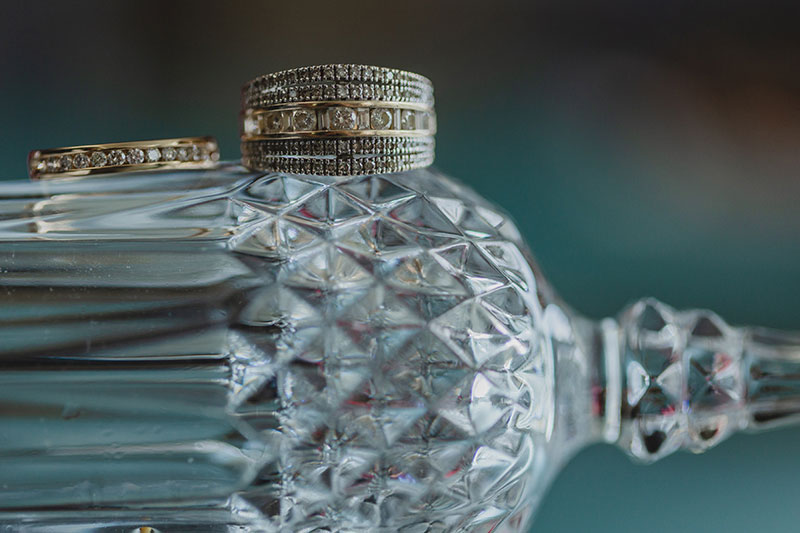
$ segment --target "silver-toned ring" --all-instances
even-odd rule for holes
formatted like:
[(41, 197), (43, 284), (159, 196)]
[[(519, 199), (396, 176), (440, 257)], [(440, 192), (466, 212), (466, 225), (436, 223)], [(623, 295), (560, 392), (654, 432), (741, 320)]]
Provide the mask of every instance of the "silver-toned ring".
[(393, 172), (425, 167), (433, 162), (436, 119), (433, 103), (433, 86), (427, 78), (405, 71), (360, 65), (325, 65), (316, 67), (305, 67), (262, 76), (246, 84), (243, 90), (242, 124), (241, 133), (243, 163), (248, 167), (263, 170), (313, 174), (346, 175)]

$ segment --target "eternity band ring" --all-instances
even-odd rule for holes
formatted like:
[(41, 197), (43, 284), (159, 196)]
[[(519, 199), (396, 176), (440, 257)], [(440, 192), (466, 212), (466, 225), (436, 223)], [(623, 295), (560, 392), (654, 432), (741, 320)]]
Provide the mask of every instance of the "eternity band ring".
[(259, 77), (245, 85), (242, 92), (241, 148), (243, 165), (260, 170), (322, 175), (355, 175), (404, 171), (428, 166), (433, 162), (436, 119), (433, 103), (433, 86), (427, 78), (410, 72), (374, 66), (341, 64), (297, 68)]
[(29, 175), (32, 180), (40, 180), (135, 171), (158, 170), (200, 169), (213, 167), (219, 159), (218, 143), (214, 137), (187, 137), (181, 138), (75, 146), (31, 151), (28, 157), (28, 167)]

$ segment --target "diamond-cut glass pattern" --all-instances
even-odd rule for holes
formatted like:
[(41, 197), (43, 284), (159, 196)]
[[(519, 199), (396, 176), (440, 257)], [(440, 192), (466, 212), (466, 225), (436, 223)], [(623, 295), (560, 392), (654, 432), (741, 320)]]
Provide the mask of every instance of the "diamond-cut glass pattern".
[(241, 313), (240, 322), (246, 325), (231, 338), (232, 357), (242, 359), (242, 387), (231, 396), (232, 413), (278, 452), (266, 460), (261, 488), (239, 495), (261, 511), (268, 526), (281, 531), (515, 531), (535, 506), (531, 488), (537, 455), (544, 453), (545, 431), (552, 416), (552, 360), (540, 318), (542, 301), (516, 230), (507, 218), (468, 190), (429, 170), (400, 174), (337, 178), (273, 174), (260, 178), (231, 198), (240, 211), (252, 213), (229, 240), (229, 248), (252, 265), (255, 258), (265, 282)]
[(676, 311), (651, 299), (634, 304), (617, 320), (584, 320), (561, 303), (536, 269), (509, 217), (464, 187), (430, 170), (346, 178), (251, 173), (234, 164), (203, 172), (119, 175), (109, 178), (12, 185), (5, 191), (0, 237), (0, 311), (0, 361), (0, 508), (0, 528), (37, 532), (113, 530), (296, 532), (522, 532), (558, 469), (581, 447), (602, 438), (649, 462), (681, 447), (701, 452), (738, 429), (769, 427), (799, 419), (800, 335), (755, 328), (732, 328), (708, 311)]
[(586, 321), (561, 303), (535, 268), (516, 228), (506, 215), (458, 184), (430, 170), (345, 178), (253, 173), (232, 164), (211, 171), (129, 175), (14, 185), (6, 190), (0, 239), (0, 312), (0, 361), (0, 498), (0, 528), (38, 532), (113, 530), (296, 532), (522, 532), (557, 470), (584, 445), (601, 439), (618, 443), (640, 460), (652, 461), (682, 447), (701, 452), (738, 429), (769, 427), (799, 419), (800, 336), (757, 328), (732, 328), (708, 311), (676, 311), (651, 299), (634, 304), (617, 320)]
[(743, 397), (744, 378), (741, 349), (741, 335), (711, 313), (704, 311), (677, 312), (655, 300), (644, 300), (631, 307), (623, 316), (623, 371), (626, 385), (623, 392), (625, 406), (623, 414), (628, 419), (621, 441), (635, 457), (647, 461), (654, 460), (683, 447), (699, 451), (715, 444), (730, 433), (732, 422), (736, 422)]

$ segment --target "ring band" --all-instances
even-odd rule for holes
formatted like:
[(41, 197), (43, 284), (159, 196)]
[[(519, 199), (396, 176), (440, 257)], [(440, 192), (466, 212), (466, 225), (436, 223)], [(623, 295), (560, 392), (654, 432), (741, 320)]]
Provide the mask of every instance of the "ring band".
[(212, 137), (189, 137), (182, 138), (87, 145), (30, 151), (28, 158), (29, 175), (32, 180), (53, 179), (68, 177), (150, 170), (197, 169), (213, 167), (219, 159), (218, 142)]
[(243, 101), (243, 108), (262, 108), (270, 105), (297, 102), (344, 100), (374, 100), (378, 101), (415, 103), (430, 107), (434, 105), (433, 86), (428, 78), (408, 71), (365, 65), (340, 64), (304, 67), (287, 70), (261, 76), (245, 84), (242, 91)]
[(434, 135), (436, 126), (434, 110), (425, 107), (369, 101), (359, 102), (334, 101), (330, 102), (314, 102), (274, 106), (264, 109), (248, 109), (244, 110), (243, 129), (243, 140), (253, 140), (259, 138), (305, 138), (309, 137), (408, 136), (426, 137)]
[(392, 138), (355, 139), (267, 140), (246, 141), (241, 144), (243, 166), (264, 170), (302, 174), (341, 176), (399, 172), (430, 166), (434, 158), (434, 144), (432, 138), (424, 139)]
[(436, 117), (433, 106), (433, 86), (427, 78), (407, 71), (360, 65), (326, 65), (288, 70), (259, 77), (243, 86), (241, 145), (244, 166), (260, 170), (325, 175), (355, 175), (403, 171), (429, 166), (434, 160), (434, 135), (436, 131)]

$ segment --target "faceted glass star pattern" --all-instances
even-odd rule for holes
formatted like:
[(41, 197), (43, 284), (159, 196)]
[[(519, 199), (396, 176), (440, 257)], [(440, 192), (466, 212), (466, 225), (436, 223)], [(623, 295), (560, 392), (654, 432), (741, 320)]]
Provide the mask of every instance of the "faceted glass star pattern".
[[(154, 526), (160, 529), (242, 527), (242, 531), (523, 531), (553, 472), (556, 445), (553, 377), (556, 355), (576, 350), (570, 323), (534, 273), (517, 230), (505, 214), (450, 178), (430, 170), (352, 177), (250, 174), (229, 166), (220, 170), (52, 183), (35, 207), (15, 203), (0, 234), (0, 247), (14, 246), (16, 254), (3, 254), (8, 286), (0, 308), (42, 316), (37, 336), (9, 322), (0, 354), (12, 361), (41, 356), (46, 365), (24, 379), (5, 369), (0, 404), (27, 414), (2, 425), (20, 433), (45, 405), (57, 416), (29, 437), (0, 438), (0, 524), (16, 524), (12, 509), (22, 503), (35, 509), (41, 532), (66, 522), (55, 510), (66, 507), (83, 510), (68, 519), (73, 528)], [(36, 239), (45, 233), (56, 242), (43, 250)], [(34, 454), (29, 462), (16, 460), (18, 448)], [(551, 330), (559, 330), (559, 353)], [(38, 290), (44, 278), (51, 292)], [(23, 305), (15, 297), (30, 292)]]
[(261, 486), (279, 475), (280, 481), (256, 495), (242, 494), (241, 498), (269, 512), (266, 517), (273, 526), (298, 531), (328, 529), (351, 531), (432, 527), (444, 531), (492, 529), (501, 524), (521, 523), (530, 512), (531, 466), (540, 453), (548, 420), (548, 354), (537, 326), (543, 312), (514, 227), (503, 214), (444, 176), (425, 172), (336, 179), (287, 175), (267, 175), (241, 190), (232, 201), (255, 214), (253, 220), (238, 227), (229, 244), (232, 251), (258, 262), (266, 285), (242, 312), (243, 327), (232, 330), (243, 381), (231, 400), (231, 410), (279, 452), (263, 467)]

